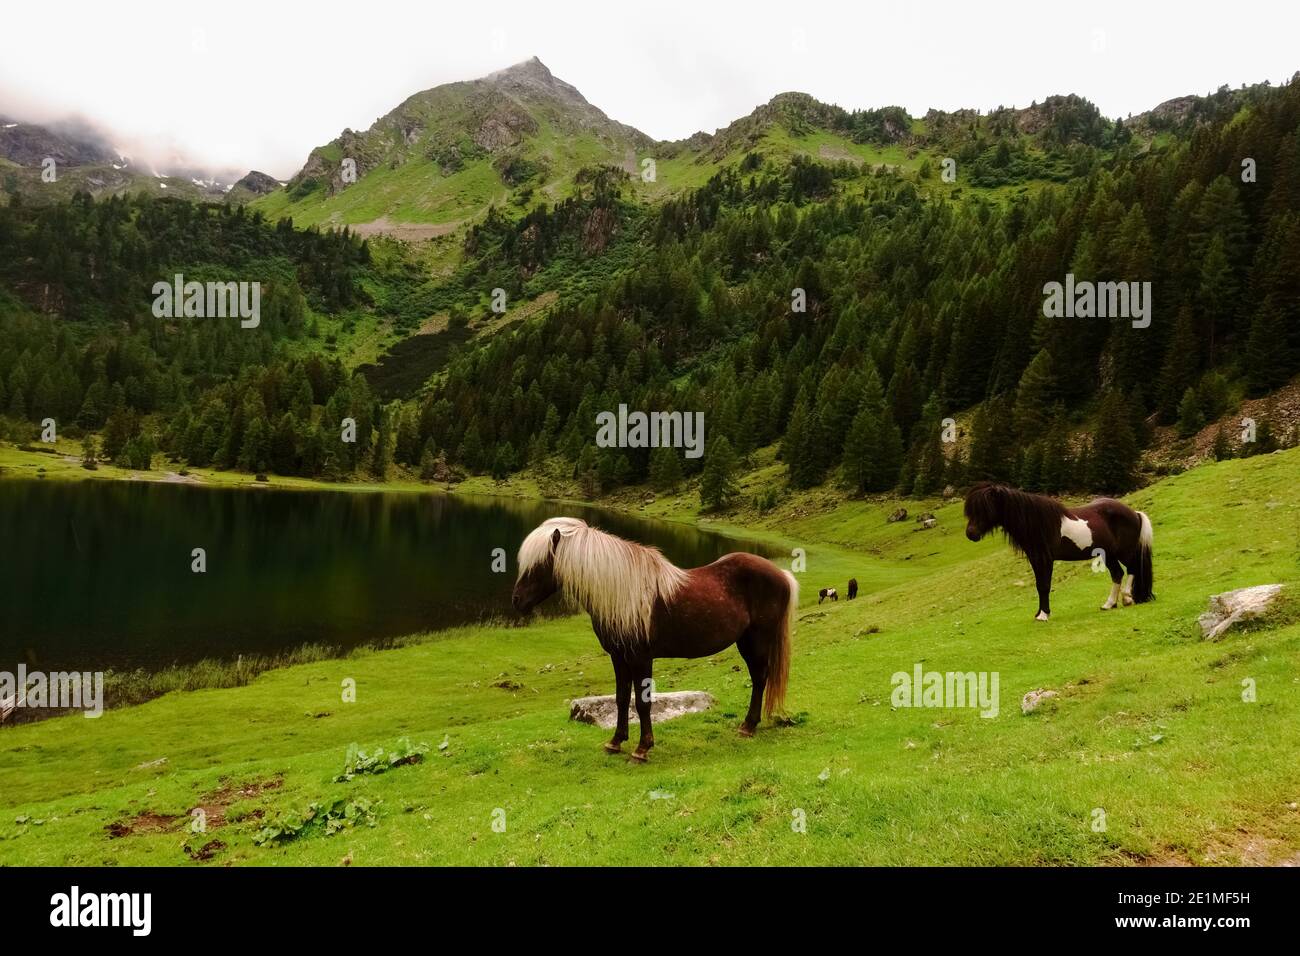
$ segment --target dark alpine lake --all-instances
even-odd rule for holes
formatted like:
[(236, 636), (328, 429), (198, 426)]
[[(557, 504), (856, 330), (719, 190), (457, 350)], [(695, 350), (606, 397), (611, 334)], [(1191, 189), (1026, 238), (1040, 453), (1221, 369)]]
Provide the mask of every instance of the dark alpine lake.
[[(349, 646), (512, 614), (509, 602), (516, 569), (515, 555), (524, 535), (547, 517), (564, 514), (580, 517), (613, 533), (660, 547), (672, 561), (687, 567), (705, 564), (732, 550), (766, 551), (761, 546), (669, 523), (644, 520), (580, 506), (437, 494), (222, 489), (153, 482), (4, 480), (0, 488), (0, 669), (21, 662), (46, 669), (154, 668), (201, 659), (285, 650), (307, 643)], [(507, 572), (492, 571), (493, 548), (506, 550)], [(195, 547), (206, 552), (206, 572), (191, 571)], [(563, 611), (561, 601), (552, 599), (550, 612)]]

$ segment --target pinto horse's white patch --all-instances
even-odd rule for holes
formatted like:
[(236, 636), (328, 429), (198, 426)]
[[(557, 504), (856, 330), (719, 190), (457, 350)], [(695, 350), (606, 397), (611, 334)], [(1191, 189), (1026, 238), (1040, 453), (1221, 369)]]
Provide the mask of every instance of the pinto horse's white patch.
[(1093, 540), (1092, 533), (1088, 524), (1085, 520), (1063, 516), (1061, 520), (1061, 537), (1071, 541), (1079, 550), (1086, 550), (1091, 547)]

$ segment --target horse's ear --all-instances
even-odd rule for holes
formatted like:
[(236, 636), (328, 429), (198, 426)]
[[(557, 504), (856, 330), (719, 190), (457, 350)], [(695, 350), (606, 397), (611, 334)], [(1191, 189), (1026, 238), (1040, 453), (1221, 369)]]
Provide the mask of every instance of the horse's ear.
[(553, 555), (561, 539), (561, 532), (558, 528), (555, 529), (551, 538), (551, 544), (550, 549)]

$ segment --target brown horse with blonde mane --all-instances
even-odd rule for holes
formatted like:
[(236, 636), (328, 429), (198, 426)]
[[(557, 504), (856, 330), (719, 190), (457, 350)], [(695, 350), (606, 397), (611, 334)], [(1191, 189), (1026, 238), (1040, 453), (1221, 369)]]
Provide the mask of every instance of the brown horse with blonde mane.
[(978, 541), (994, 528), (1001, 528), (1012, 545), (1028, 558), (1035, 575), (1039, 601), (1037, 620), (1047, 621), (1050, 614), (1050, 595), (1053, 564), (1056, 560), (1073, 561), (1098, 559), (1104, 562), (1113, 581), (1110, 593), (1101, 610), (1153, 600), (1153, 528), (1147, 515), (1111, 498), (1099, 498), (1081, 507), (1069, 508), (1056, 499), (992, 483), (980, 483), (969, 492), (965, 500), (968, 539)]
[(658, 658), (697, 658), (715, 654), (735, 643), (748, 668), (752, 685), (750, 706), (738, 732), (751, 738), (763, 712), (770, 719), (783, 705), (788, 679), (791, 629), (798, 602), (798, 585), (793, 575), (763, 558), (748, 553), (729, 553), (708, 566), (687, 570), (674, 566), (659, 550), (610, 535), (576, 518), (550, 518), (526, 537), (519, 551), (519, 573), (512, 598), (515, 610), (524, 614), (560, 590), (589, 613), (597, 639), (612, 661), (616, 680), (617, 728), (604, 750), (617, 754), (628, 737), (629, 705), (634, 687), (641, 738), (630, 759), (643, 763), (654, 742), (651, 719), (653, 661)]

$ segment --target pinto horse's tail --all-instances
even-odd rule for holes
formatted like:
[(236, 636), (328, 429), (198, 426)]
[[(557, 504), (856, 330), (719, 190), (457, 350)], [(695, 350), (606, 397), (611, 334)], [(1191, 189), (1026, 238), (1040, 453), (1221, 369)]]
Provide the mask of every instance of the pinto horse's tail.
[(799, 585), (794, 575), (788, 571), (782, 571), (788, 583), (788, 593), (785, 613), (782, 619), (777, 640), (770, 646), (764, 700), (764, 713), (769, 720), (783, 709), (788, 680), (791, 651), (791, 636), (798, 607)]
[(1137, 567), (1133, 569), (1132, 594), (1134, 603), (1144, 603), (1154, 599), (1153, 586), (1153, 529), (1149, 517), (1143, 512), (1137, 512), (1141, 522), (1141, 528), (1139, 538)]

